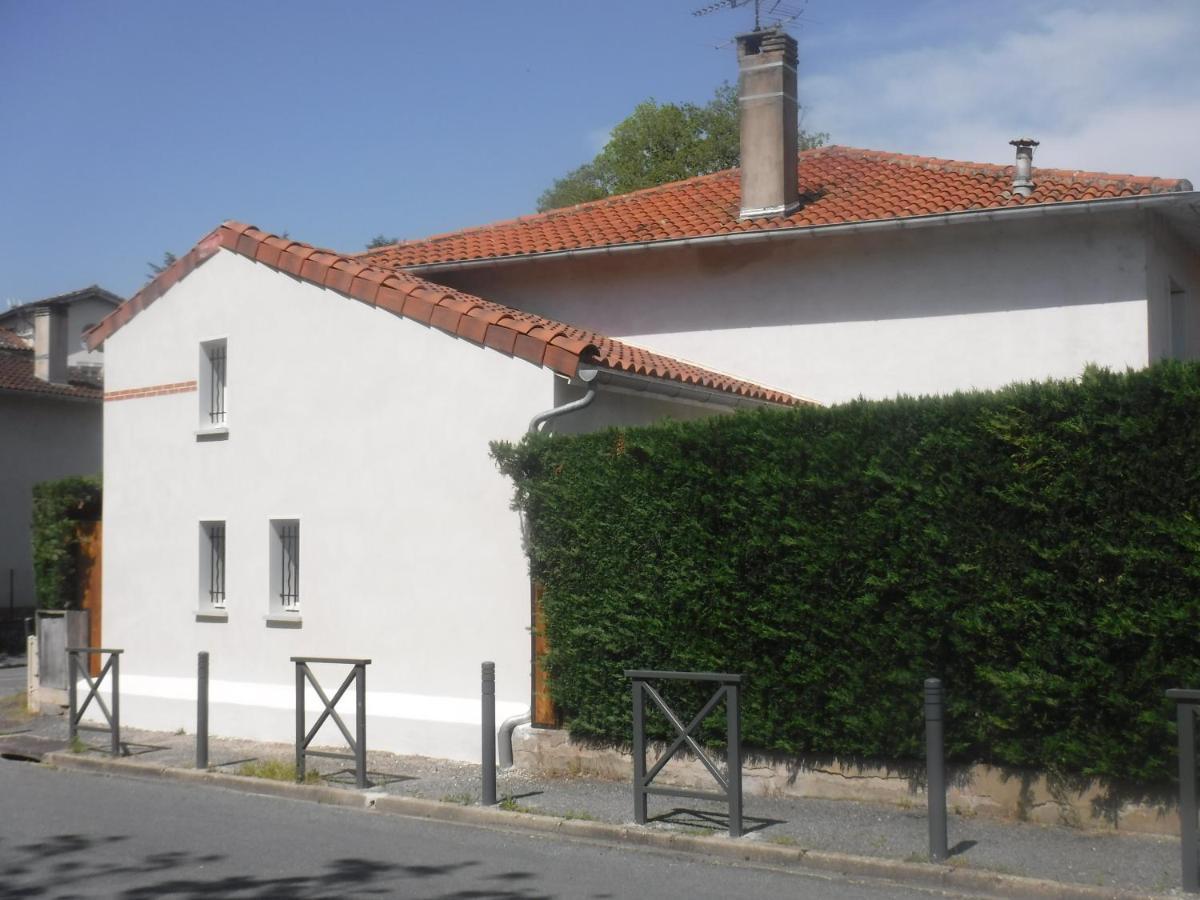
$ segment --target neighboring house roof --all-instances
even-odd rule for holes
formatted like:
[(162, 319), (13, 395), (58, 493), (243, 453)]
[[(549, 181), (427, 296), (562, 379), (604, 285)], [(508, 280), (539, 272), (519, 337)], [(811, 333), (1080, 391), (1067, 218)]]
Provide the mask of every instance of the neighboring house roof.
[(13, 349), (6, 341), (5, 335), (13, 334), (0, 328), (0, 393), (11, 392), (53, 396), (62, 398), (100, 401), (104, 393), (95, 376), (73, 368), (68, 370), (68, 384), (57, 384), (44, 381), (34, 376), (34, 362), (32, 349), (27, 346)]
[(289, 275), (503, 353), (520, 358), (569, 377), (589, 365), (712, 390), (769, 403), (799, 405), (814, 402), (642, 349), (592, 332), (443, 287), (410, 274), (381, 268), (286, 238), (271, 235), (249, 225), (227, 221), (98, 324), (85, 336), (89, 348), (95, 348), (197, 267), (224, 248)]
[(0, 350), (23, 350), (32, 349), (29, 342), (12, 331), (5, 328), (0, 328)]
[(96, 285), (91, 286), (74, 291), (38, 300), (31, 301), (0, 311), (0, 321), (15, 313), (27, 313), (36, 307), (50, 305), (66, 305), (84, 299), (97, 299), (108, 303), (114, 307), (119, 306), (124, 299)]
[(955, 161), (836, 146), (801, 152), (798, 164), (801, 207), (790, 216), (740, 220), (740, 169), (732, 169), (570, 207), (394, 245), (355, 255), (357, 259), (391, 267), (413, 267), (745, 232), (804, 228), (988, 209), (1136, 196), (1193, 189), (1187, 180), (1034, 168), (1035, 190), (1027, 199), (1011, 193), (1013, 167)]

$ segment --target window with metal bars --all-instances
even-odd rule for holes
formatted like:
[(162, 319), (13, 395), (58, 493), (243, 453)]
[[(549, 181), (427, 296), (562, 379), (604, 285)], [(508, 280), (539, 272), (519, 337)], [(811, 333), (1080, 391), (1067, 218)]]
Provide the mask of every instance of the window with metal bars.
[(226, 341), (212, 341), (204, 346), (209, 368), (207, 382), (208, 389), (207, 393), (208, 421), (209, 425), (214, 427), (226, 424)]
[(299, 520), (273, 520), (272, 525), (274, 544), (272, 551), (272, 607), (284, 612), (299, 612), (300, 589), (299, 585), (300, 557)]
[(202, 522), (201, 571), (201, 599), (202, 605), (206, 600), (209, 607), (223, 609), (225, 605), (226, 587), (225, 523), (220, 521)]

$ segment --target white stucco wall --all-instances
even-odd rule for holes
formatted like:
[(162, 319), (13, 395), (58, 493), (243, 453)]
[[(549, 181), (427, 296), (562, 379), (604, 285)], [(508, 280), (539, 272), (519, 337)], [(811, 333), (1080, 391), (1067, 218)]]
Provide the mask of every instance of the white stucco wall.
[(1022, 380), (1077, 376), (1089, 362), (1119, 369), (1144, 366), (1150, 358), (1147, 318), (1147, 248), (1144, 219), (1132, 213), (986, 223), (717, 246), (654, 250), (441, 272), (431, 276), (446, 283), (768, 385), (828, 402), (995, 387)]
[[(200, 342), (224, 337), (228, 353), (228, 440), (196, 440), (201, 398), (196, 392), (106, 402), (103, 642), (122, 649), (122, 713), (129, 725), (193, 730), (196, 653), (211, 652), (212, 733), (289, 741), (293, 734), (293, 655), (368, 658), (368, 746), (454, 758), (477, 758), (480, 661), (495, 660), (499, 719), (527, 709), (529, 697), (529, 584), (509, 482), (496, 471), (487, 448), (492, 439), (519, 439), (533, 415), (555, 404), (552, 373), (315, 287), (223, 251), (108, 339), (106, 387), (111, 392), (196, 379)], [(268, 626), (270, 519), (300, 520), (301, 628)], [(197, 621), (200, 521), (226, 522), (227, 621)], [(636, 398), (615, 402), (644, 417)]]
[(72, 400), (12, 392), (0, 392), (0, 565), (0, 606), (7, 611), (10, 601), (10, 571), (14, 610), (36, 606), (33, 576), (31, 542), (32, 488), (38, 482), (74, 475), (95, 475), (101, 472), (101, 402)]

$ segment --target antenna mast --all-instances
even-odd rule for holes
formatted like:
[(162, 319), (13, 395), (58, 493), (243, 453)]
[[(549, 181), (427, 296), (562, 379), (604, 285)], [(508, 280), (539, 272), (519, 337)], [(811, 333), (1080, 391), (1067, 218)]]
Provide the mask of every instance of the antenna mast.
[(692, 15), (698, 17), (706, 16), (724, 9), (735, 9), (753, 4), (755, 17), (754, 22), (754, 31), (762, 31), (762, 6), (767, 4), (766, 16), (775, 18), (770, 27), (782, 27), (801, 17), (807, 5), (807, 0), (800, 0), (800, 2), (785, 2), (785, 0), (716, 0), (701, 8), (693, 11)]

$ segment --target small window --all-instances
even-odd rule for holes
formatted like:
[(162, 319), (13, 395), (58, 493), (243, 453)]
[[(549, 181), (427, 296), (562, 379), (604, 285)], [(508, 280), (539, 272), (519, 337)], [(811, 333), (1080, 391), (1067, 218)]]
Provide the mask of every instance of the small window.
[(1188, 360), (1196, 358), (1200, 349), (1197, 344), (1200, 339), (1200, 320), (1186, 291), (1172, 280), (1169, 284), (1170, 350), (1171, 357), (1181, 360)]
[(200, 428), (205, 429), (223, 429), (228, 425), (227, 412), (228, 389), (227, 378), (227, 343), (225, 339), (220, 339), (201, 343), (201, 369), (199, 381), (200, 407)]
[(202, 611), (208, 609), (224, 610), (226, 598), (226, 556), (225, 523), (221, 521), (201, 522), (200, 561), (200, 602), (199, 607)]
[(295, 519), (271, 520), (271, 611), (275, 613), (299, 613), (300, 593), (300, 522)]

